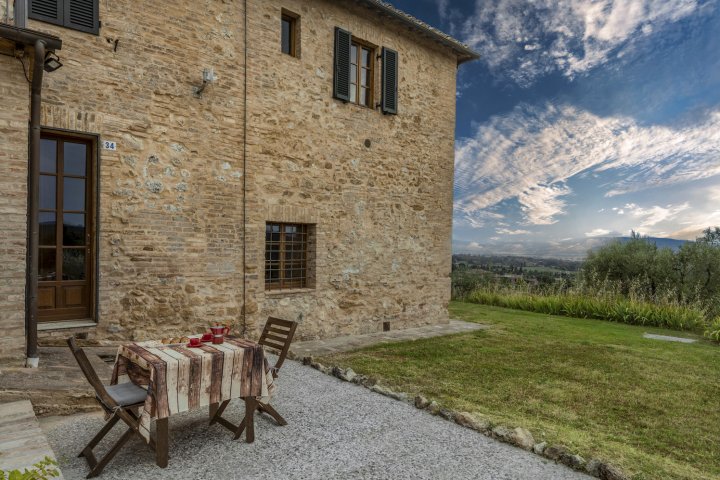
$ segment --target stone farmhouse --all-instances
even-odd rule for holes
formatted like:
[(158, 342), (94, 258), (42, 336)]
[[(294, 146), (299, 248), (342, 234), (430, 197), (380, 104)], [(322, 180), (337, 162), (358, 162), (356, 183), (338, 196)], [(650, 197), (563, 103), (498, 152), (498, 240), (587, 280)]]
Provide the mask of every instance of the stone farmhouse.
[(456, 76), (459, 65), (478, 55), (454, 39), (378, 0), (1, 0), (0, 23), (0, 352), (4, 364), (37, 363), (37, 342), (50, 335), (82, 334), (100, 342), (152, 338), (203, 331), (209, 322), (227, 323), (252, 339), (270, 315), (300, 321), (297, 339), (320, 338), (447, 322), (450, 282)]

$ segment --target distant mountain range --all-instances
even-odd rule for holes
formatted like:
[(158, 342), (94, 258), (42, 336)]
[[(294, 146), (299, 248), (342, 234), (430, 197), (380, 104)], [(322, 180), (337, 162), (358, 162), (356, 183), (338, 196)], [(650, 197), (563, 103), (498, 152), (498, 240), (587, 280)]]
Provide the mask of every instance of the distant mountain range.
[[(612, 241), (618, 240), (622, 242), (630, 241), (630, 237), (588, 237), (590, 238), (567, 239), (556, 241), (514, 241), (510, 238), (494, 241), (490, 240), (481, 242), (453, 239), (453, 253), (470, 253), (488, 255), (518, 255), (545, 258), (553, 258), (577, 260), (584, 259), (589, 251), (600, 247)], [(647, 237), (648, 241), (654, 242), (660, 248), (669, 248), (676, 250), (689, 241), (667, 238)]]

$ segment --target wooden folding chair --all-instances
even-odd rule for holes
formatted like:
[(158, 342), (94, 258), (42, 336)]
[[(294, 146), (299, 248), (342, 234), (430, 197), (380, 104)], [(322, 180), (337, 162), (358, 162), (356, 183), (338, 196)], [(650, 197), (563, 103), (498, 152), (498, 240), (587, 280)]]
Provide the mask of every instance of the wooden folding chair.
[[(138, 386), (130, 382), (106, 387), (101, 381), (88, 359), (84, 351), (76, 345), (74, 337), (69, 337), (67, 342), (84, 375), (96, 393), (96, 398), (101, 407), (110, 417), (106, 424), (87, 445), (78, 456), (85, 457), (91, 469), (86, 478), (91, 478), (99, 475), (107, 464), (118, 452), (127, 441), (135, 434), (139, 435), (139, 419), (137, 410), (142, 407), (148, 394), (146, 389)], [(93, 450), (114, 426), (121, 419), (129, 428), (100, 460), (96, 459)], [(151, 440), (150, 447), (155, 451), (155, 442)]]
[[(259, 344), (277, 351), (278, 358), (272, 370), (273, 377), (278, 379), (278, 372), (286, 358), (297, 327), (297, 322), (269, 317), (266, 323), (258, 343)], [(210, 425), (217, 422), (234, 432), (234, 439), (238, 439), (247, 427), (246, 441), (251, 444), (254, 440), (254, 410), (268, 414), (281, 426), (287, 425), (286, 421), (270, 404), (262, 404), (253, 398), (244, 398), (246, 405), (246, 413), (241, 423), (237, 426), (222, 417), (222, 414), (230, 402), (229, 400), (224, 401), (211, 415)]]

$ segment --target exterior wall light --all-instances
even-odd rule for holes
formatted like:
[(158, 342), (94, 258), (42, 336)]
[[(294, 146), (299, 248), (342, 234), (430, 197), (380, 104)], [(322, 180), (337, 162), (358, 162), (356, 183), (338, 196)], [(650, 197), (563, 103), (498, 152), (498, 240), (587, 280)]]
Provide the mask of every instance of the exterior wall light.
[(64, 65), (60, 61), (59, 57), (53, 52), (48, 52), (45, 57), (43, 68), (48, 73), (52, 72), (62, 67)]

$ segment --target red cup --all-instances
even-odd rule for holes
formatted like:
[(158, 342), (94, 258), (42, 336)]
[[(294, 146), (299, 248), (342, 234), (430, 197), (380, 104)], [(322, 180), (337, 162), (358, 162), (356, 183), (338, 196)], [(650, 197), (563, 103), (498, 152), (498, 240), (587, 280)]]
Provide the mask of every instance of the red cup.
[(190, 347), (191, 346), (200, 346), (201, 344), (201, 339), (197, 337), (191, 337), (189, 340)]
[(214, 336), (210, 333), (204, 333), (202, 336), (201, 341), (204, 342), (208, 342), (212, 341), (213, 337)]

